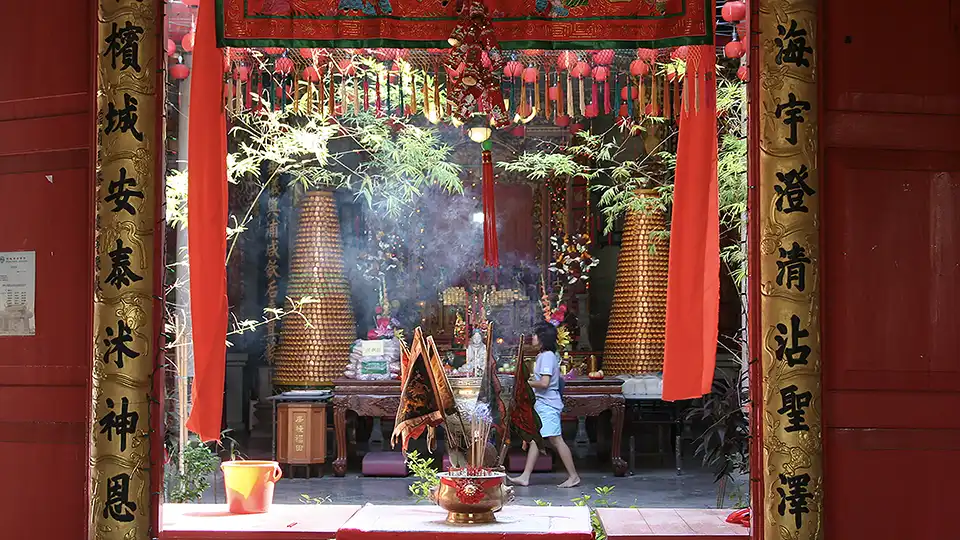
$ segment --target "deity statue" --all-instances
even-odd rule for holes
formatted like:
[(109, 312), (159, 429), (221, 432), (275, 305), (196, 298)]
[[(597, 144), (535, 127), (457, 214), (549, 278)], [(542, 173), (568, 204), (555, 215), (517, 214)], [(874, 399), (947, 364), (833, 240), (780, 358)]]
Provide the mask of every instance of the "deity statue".
[(467, 376), (478, 377), (482, 377), (484, 372), (487, 355), (487, 349), (480, 331), (476, 329), (466, 350), (466, 362), (463, 370)]

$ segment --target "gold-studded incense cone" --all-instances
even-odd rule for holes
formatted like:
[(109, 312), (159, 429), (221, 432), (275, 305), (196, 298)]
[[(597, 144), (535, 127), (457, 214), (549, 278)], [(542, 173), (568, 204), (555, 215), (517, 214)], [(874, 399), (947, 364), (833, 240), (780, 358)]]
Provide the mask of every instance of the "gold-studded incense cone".
[[(646, 213), (631, 212), (626, 217), (618, 263), (613, 302), (604, 351), (602, 368), (605, 374), (614, 375), (659, 372), (663, 369), (668, 272), (668, 241), (661, 235), (650, 235), (666, 229), (665, 215), (658, 209), (651, 207)], [(659, 195), (653, 190), (644, 190), (639, 193), (640, 197), (655, 198)]]
[(341, 375), (348, 361), (349, 349), (356, 336), (349, 285), (345, 277), (338, 213), (333, 193), (326, 191), (309, 192), (300, 203), (298, 229), (290, 265), (290, 278), (285, 309), (289, 310), (306, 296), (314, 300), (302, 306), (302, 316), (290, 315), (283, 318), (274, 372), (274, 385), (285, 388), (326, 386)]

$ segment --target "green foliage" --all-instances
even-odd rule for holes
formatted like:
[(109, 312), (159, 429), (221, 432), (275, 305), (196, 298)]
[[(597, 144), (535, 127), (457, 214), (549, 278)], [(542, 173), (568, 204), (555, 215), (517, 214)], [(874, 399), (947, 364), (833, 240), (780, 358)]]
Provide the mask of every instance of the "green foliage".
[[(220, 463), (218, 456), (205, 444), (196, 439), (192, 439), (186, 443), (183, 455), (184, 471), (178, 471), (176, 467), (166, 467), (167, 475), (167, 501), (174, 503), (199, 502), (204, 492), (210, 487), (210, 477), (216, 470)], [(170, 456), (170, 463), (179, 463), (178, 451), (175, 447)]]
[(379, 116), (365, 111), (330, 118), (324, 110), (316, 110), (308, 116), (293, 116), (291, 107), (281, 111), (264, 111), (244, 113), (236, 118), (237, 125), (232, 132), (238, 143), (235, 170), (239, 173), (253, 173), (267, 168), (271, 173), (266, 183), (285, 175), (307, 188), (323, 187), (349, 190), (372, 207), (382, 210), (390, 217), (399, 217), (426, 188), (437, 187), (449, 193), (463, 193), (459, 166), (450, 161), (451, 148), (443, 142), (439, 129), (431, 125), (421, 127), (398, 119)]
[[(696, 442), (695, 454), (701, 457), (704, 466), (714, 470), (715, 480), (723, 485), (734, 480), (734, 475), (749, 472), (749, 422), (744, 410), (747, 397), (744, 392), (746, 372), (741, 372), (735, 377), (721, 371), (722, 377), (714, 382), (711, 393), (704, 396), (699, 404), (686, 412), (686, 419), (707, 423), (706, 428)], [(718, 498), (722, 502), (722, 492)]]
[(307, 504), (328, 504), (332, 503), (332, 499), (330, 496), (316, 497), (311, 496), (308, 494), (300, 494), (300, 502)]
[(430, 499), (430, 489), (439, 486), (440, 480), (438, 475), (439, 469), (434, 466), (434, 458), (421, 458), (416, 450), (407, 454), (406, 463), (411, 472), (418, 480), (412, 483), (408, 488), (410, 492), (418, 503)]

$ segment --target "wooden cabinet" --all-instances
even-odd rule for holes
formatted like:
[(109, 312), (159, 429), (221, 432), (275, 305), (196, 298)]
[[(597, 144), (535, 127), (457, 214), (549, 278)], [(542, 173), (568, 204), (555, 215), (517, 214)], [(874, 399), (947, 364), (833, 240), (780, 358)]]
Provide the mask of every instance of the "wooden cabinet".
[(277, 404), (276, 442), (277, 460), (281, 465), (300, 466), (322, 465), (326, 459), (326, 442), (327, 420), (325, 403), (294, 402)]

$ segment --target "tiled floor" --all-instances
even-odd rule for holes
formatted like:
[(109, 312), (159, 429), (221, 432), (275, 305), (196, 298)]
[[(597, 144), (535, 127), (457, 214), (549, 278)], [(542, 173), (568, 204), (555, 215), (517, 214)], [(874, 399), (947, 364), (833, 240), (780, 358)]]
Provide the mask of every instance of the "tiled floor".
[[(516, 488), (516, 505), (535, 505), (537, 500), (557, 505), (571, 505), (571, 499), (587, 494), (596, 496), (593, 489), (600, 486), (615, 486), (610, 502), (612, 506), (654, 508), (717, 508), (717, 487), (710, 472), (699, 469), (691, 462), (680, 477), (673, 468), (655, 468), (639, 469), (631, 476), (617, 478), (605, 471), (585, 470), (581, 472), (582, 485), (572, 489), (560, 489), (555, 486), (566, 477), (561, 473), (538, 473), (533, 476), (533, 486)], [(326, 499), (335, 504), (410, 504), (414, 501), (407, 488), (416, 478), (369, 478), (352, 471), (342, 478), (333, 477), (328, 467), (325, 478), (283, 478), (276, 486), (275, 503), (299, 503), (304, 495), (317, 499)], [(222, 477), (218, 474), (214, 484), (205, 494), (202, 501), (206, 503), (223, 502), (223, 490)], [(739, 494), (733, 489), (728, 489), (728, 496), (722, 506), (731, 507), (747, 500), (743, 478), (738, 484)]]

